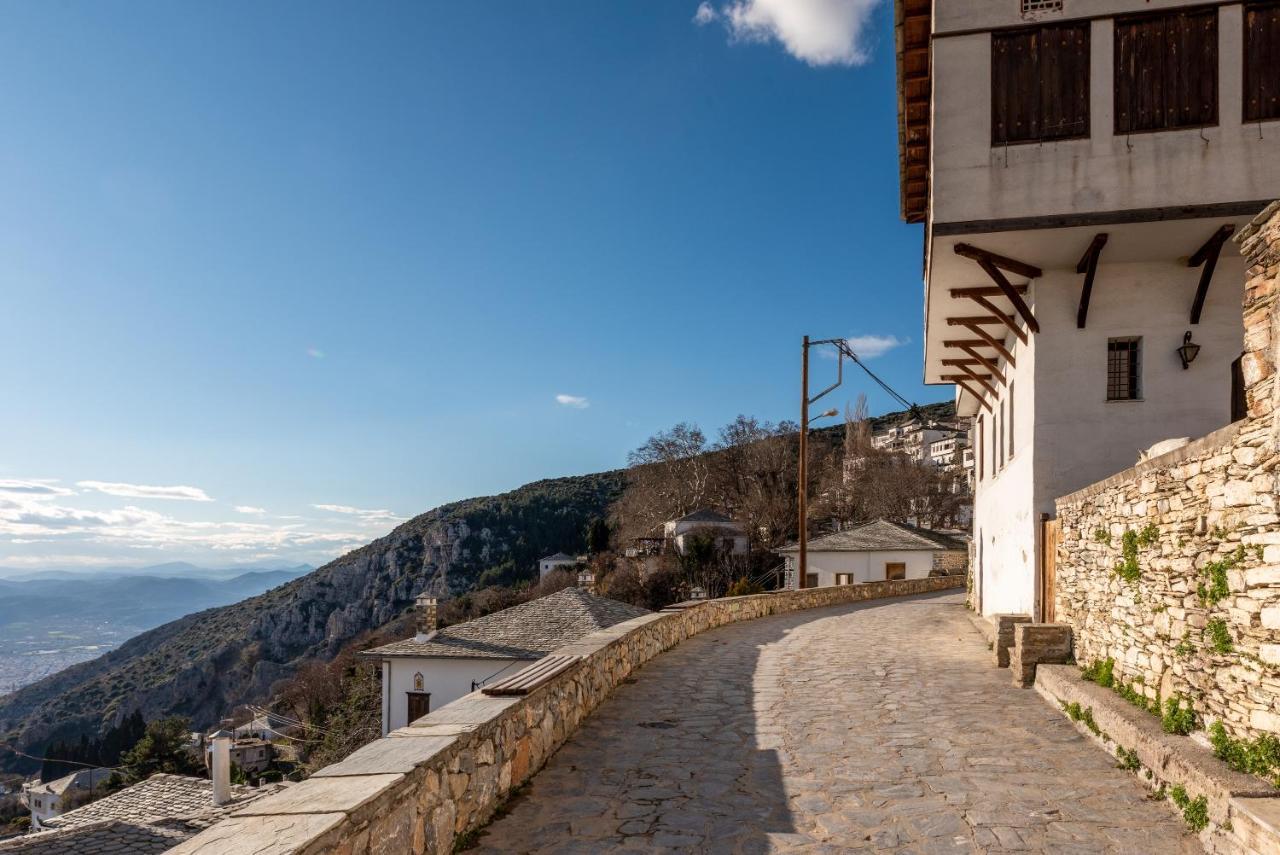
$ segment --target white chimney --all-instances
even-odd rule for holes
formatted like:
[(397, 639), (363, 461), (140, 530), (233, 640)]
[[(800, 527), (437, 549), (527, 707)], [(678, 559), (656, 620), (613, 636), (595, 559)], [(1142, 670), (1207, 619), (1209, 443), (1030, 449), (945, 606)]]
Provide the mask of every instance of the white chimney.
[(416, 614), (416, 631), (415, 640), (421, 642), (428, 640), (435, 634), (438, 625), (437, 608), (438, 599), (424, 591), (415, 598)]
[(223, 729), (211, 734), (211, 774), (213, 785), (213, 800), (216, 805), (223, 805), (231, 801), (230, 778), (230, 768), (231, 764), (230, 749), (234, 738), (230, 731)]

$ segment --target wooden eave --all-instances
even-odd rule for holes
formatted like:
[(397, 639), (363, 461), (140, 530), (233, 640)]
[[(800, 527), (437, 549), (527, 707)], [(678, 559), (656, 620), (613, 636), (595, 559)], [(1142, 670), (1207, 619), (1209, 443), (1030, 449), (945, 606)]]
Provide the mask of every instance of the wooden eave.
[(929, 180), (929, 128), (931, 85), (931, 22), (932, 0), (895, 0), (895, 35), (897, 56), (900, 181), (901, 217), (908, 223), (924, 223), (928, 208)]

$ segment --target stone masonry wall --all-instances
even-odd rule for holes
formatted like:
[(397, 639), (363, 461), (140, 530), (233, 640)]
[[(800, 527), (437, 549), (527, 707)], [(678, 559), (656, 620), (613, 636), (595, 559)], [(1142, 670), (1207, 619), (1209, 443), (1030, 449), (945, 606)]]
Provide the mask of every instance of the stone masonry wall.
[(456, 839), (484, 824), (509, 792), (533, 776), (612, 690), (641, 665), (689, 637), (720, 625), (781, 613), (892, 596), (938, 591), (964, 586), (964, 576), (945, 576), (716, 599), (680, 610), (647, 615), (592, 634), (554, 653), (583, 655), (581, 662), (524, 697), (489, 697), (474, 692), (358, 750), (348, 758), (283, 791), (254, 802), (171, 851), (179, 855), (246, 855), (253, 853), (312, 855), (393, 855), (452, 852)]
[(969, 564), (968, 551), (954, 550), (933, 552), (931, 575), (964, 575), (967, 571)]
[(1118, 680), (1140, 681), (1147, 697), (1180, 695), (1190, 700), (1204, 720), (1219, 720), (1238, 737), (1280, 732), (1280, 517), (1277, 513), (1275, 373), (1277, 336), (1276, 281), (1280, 268), (1280, 206), (1274, 203), (1237, 237), (1249, 265), (1244, 301), (1244, 370), (1248, 408), (1247, 418), (1174, 451), (1148, 461), (1056, 501), (1061, 537), (1057, 554), (1054, 618), (1073, 627), (1077, 663), (1084, 664), (1113, 657)]

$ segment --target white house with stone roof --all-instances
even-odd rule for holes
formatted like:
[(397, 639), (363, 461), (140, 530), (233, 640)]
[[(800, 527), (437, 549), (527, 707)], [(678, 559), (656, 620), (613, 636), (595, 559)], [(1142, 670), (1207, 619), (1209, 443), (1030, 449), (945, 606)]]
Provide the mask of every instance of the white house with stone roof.
[(707, 509), (703, 509), (664, 523), (664, 539), (682, 556), (685, 552), (688, 540), (695, 535), (705, 533), (709, 534), (716, 538), (718, 547), (734, 555), (745, 555), (749, 550), (749, 543), (746, 529), (739, 523), (720, 513)]
[(1280, 134), (1266, 132), (1280, 116), (1280, 99), (1262, 94), (1276, 74), (1280, 29), (1274, 4), (1123, 0), (1022, 0), (896, 0), (901, 217), (924, 226), (924, 383), (954, 384), (958, 415), (973, 420), (975, 601), (982, 614), (1017, 613), (1043, 619), (1045, 579), (1043, 516), (1055, 513), (1055, 499), (1135, 464), (1140, 451), (1169, 438), (1204, 435), (1242, 416), (1242, 258), (1227, 239), (1280, 194)]
[(85, 768), (48, 782), (38, 782), (23, 784), (23, 799), (30, 812), (32, 828), (39, 829), (67, 810), (69, 804), (81, 803), (97, 788), (103, 785), (111, 775), (112, 770), (105, 768)]
[[(850, 529), (810, 540), (807, 545), (808, 572), (805, 587), (820, 587), (902, 579), (926, 578), (933, 575), (964, 574), (967, 561), (967, 543), (941, 532), (891, 522), (882, 519), (857, 526)], [(792, 545), (776, 550), (785, 560), (787, 576), (793, 586), (799, 546)]]
[(590, 633), (648, 613), (645, 609), (591, 594), (579, 587), (566, 589), (468, 622), (436, 630), (436, 602), (432, 597), (419, 597), (419, 633), (414, 637), (362, 652), (361, 658), (380, 663), (382, 670), (382, 731), (384, 735), (521, 668)]
[(570, 568), (579, 563), (580, 559), (562, 552), (559, 552), (542, 558), (538, 560), (539, 578), (543, 578), (553, 571), (564, 568)]

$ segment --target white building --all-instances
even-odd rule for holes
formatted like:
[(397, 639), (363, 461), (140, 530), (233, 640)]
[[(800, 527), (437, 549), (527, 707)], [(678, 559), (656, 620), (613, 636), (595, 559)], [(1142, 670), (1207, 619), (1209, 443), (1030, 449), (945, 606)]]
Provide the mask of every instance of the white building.
[(382, 731), (384, 735), (521, 668), (590, 633), (648, 613), (645, 609), (597, 596), (577, 587), (566, 589), (447, 629), (436, 629), (436, 599), (420, 595), (418, 635), (361, 653), (361, 657), (382, 664)]
[(745, 555), (749, 550), (748, 535), (744, 526), (715, 511), (704, 509), (664, 523), (664, 539), (681, 555), (685, 554), (688, 542), (694, 536), (700, 534), (709, 534), (715, 538), (718, 548), (734, 555)]
[[(900, 579), (913, 579), (964, 572), (968, 547), (965, 543), (945, 534), (883, 520), (879, 520), (811, 540), (807, 545), (807, 566), (806, 588), (853, 584)], [(785, 559), (787, 578), (794, 581), (799, 547), (792, 545), (775, 551)]]
[(43, 829), (49, 821), (71, 808), (83, 803), (95, 789), (103, 785), (111, 775), (112, 770), (105, 768), (86, 768), (48, 782), (27, 783), (23, 785), (23, 799), (30, 812), (32, 829)]
[[(925, 382), (957, 384), (957, 413), (973, 419), (975, 462), (975, 596), (982, 613), (1020, 613), (1041, 617), (1040, 538), (1042, 515), (1054, 512), (1054, 499), (1135, 463), (1140, 450), (1166, 438), (1203, 435), (1233, 420), (1234, 362), (1242, 351), (1242, 260), (1225, 238), (1280, 194), (1280, 135), (1263, 122), (1280, 117), (1280, 101), (1257, 98), (1263, 75), (1276, 75), (1277, 29), (1262, 24), (1263, 9), (1252, 4), (1193, 5), (1167, 0), (957, 0), (949, 3), (897, 0), (902, 212), (906, 221), (925, 223)], [(1178, 352), (1188, 335), (1200, 349), (1193, 363), (1185, 366)], [(1162, 50), (1167, 38), (1185, 46), (1179, 54)]]
[(543, 578), (548, 574), (556, 570), (564, 568), (571, 568), (579, 562), (579, 559), (561, 552), (539, 559), (538, 563), (539, 573), (539, 579)]

